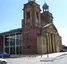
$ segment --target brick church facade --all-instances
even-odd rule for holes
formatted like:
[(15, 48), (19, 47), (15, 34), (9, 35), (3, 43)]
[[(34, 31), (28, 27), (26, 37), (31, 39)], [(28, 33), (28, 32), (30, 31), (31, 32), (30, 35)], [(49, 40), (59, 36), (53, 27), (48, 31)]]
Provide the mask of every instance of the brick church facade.
[(49, 6), (45, 3), (43, 6), (43, 12), (41, 13), (40, 5), (38, 4), (34, 1), (29, 1), (28, 3), (24, 4), (24, 9), (23, 7), (24, 15), (24, 22), (23, 20), (24, 23), (22, 35), (23, 42), (22, 45), (22, 53), (25, 54), (35, 54), (44, 53), (48, 53), (59, 52), (61, 50), (62, 44), (61, 36), (59, 34), (54, 24), (53, 23), (53, 17), (51, 13), (49, 11)]
[(43, 53), (41, 54), (52, 53), (59, 52), (62, 48), (62, 39), (58, 32), (58, 31), (53, 22), (53, 17), (51, 13), (49, 11), (49, 6), (45, 3), (42, 8), (43, 10), (41, 14), (41, 12), (40, 5), (35, 2), (35, 0), (29, 0), (28, 3), (24, 4), (23, 13), (22, 27), (21, 28), (8, 31), (9, 32), (0, 33), (0, 53), (3, 52), (5, 52), (9, 54), (39, 54)]

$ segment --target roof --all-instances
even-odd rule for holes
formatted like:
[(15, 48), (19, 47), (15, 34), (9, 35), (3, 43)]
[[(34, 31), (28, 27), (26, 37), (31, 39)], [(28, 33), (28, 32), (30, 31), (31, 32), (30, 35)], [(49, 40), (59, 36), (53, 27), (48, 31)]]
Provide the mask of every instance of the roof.
[(41, 8), (46, 9), (48, 9), (49, 5), (48, 7), (47, 3), (44, 3), (43, 7)]
[(48, 23), (50, 24), (46, 24), (43, 28), (46, 28), (52, 25), (54, 29), (58, 32), (56, 28), (53, 23)]
[(39, 10), (40, 9), (40, 5), (33, 1), (31, 1), (25, 4), (24, 5), (23, 11), (25, 7), (26, 8), (29, 6), (34, 7), (38, 6)]
[(49, 27), (52, 23), (48, 23), (50, 24), (45, 25), (43, 28)]
[(11, 30), (1, 33), (0, 34), (1, 35), (7, 35), (11, 33), (11, 34), (16, 33), (21, 33), (22, 32), (22, 28), (19, 28)]
[(40, 6), (40, 5), (33, 1), (31, 1), (23, 5), (30, 5), (34, 3), (35, 4), (39, 6)]

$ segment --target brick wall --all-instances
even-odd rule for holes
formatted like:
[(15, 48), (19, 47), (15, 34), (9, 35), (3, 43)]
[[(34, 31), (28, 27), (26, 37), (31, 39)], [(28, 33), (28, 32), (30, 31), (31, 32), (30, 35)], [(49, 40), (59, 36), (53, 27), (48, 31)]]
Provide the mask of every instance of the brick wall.
[(0, 52), (3, 52), (3, 38), (4, 37), (0, 36)]
[[(40, 30), (37, 28), (34, 28), (30, 29), (24, 29), (22, 35), (23, 35), (22, 38), (22, 54), (37, 54), (37, 32)], [(27, 33), (30, 32), (30, 40), (27, 40)]]

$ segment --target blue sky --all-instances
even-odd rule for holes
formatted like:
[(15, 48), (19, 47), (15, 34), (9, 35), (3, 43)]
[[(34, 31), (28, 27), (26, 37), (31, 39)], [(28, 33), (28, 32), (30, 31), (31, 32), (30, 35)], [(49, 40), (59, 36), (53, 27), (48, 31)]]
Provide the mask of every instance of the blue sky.
[[(0, 33), (3, 32), (8, 31), (12, 29), (20, 28), (21, 26), (21, 19), (23, 19), (23, 13), (22, 8), (23, 10), (23, 4), (27, 3), (29, 1), (27, 0), (0, 0)], [(67, 31), (67, 1), (65, 0), (46, 0), (46, 1), (49, 6), (49, 11), (52, 13), (54, 18), (53, 21), (58, 30), (58, 31), (62, 37), (62, 43), (65, 45), (67, 45), (67, 33), (66, 35)], [(44, 0), (36, 0), (37, 3), (41, 5), (40, 7), (42, 8), (43, 3), (44, 5)]]

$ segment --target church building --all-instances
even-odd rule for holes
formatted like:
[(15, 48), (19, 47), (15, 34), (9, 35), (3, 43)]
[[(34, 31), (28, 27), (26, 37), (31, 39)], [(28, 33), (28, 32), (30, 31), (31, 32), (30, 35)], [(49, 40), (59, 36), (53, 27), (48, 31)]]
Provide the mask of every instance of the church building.
[(49, 12), (49, 7), (45, 2), (42, 7), (42, 11), (41, 13), (40, 5), (35, 2), (35, 0), (28, 0), (28, 3), (24, 4), (23, 12), (22, 27), (20, 28), (8, 31), (9, 32), (0, 33), (0, 52), (5, 52), (12, 55), (13, 54), (18, 54), (16, 55), (21, 54), (42, 54), (51, 53), (60, 52), (60, 51), (62, 48), (62, 39), (58, 32), (58, 31), (53, 22), (53, 17), (52, 13)]

